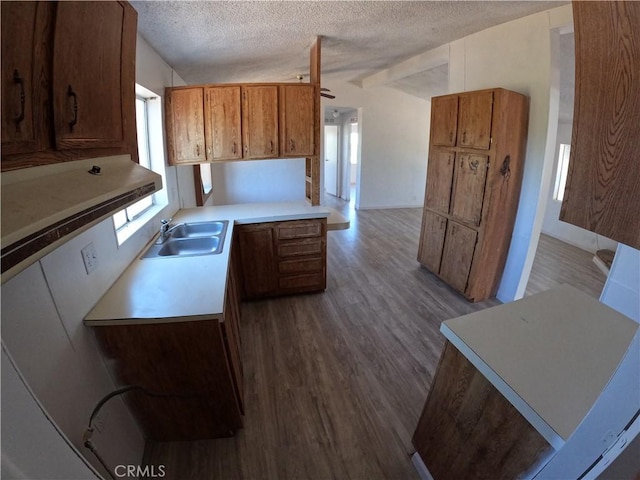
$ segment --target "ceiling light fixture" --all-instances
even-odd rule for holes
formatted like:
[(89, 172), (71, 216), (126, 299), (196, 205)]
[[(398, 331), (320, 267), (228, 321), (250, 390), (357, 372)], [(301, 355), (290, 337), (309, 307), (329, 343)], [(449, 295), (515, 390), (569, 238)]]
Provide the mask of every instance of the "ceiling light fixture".
[(332, 113), (333, 118), (338, 118), (340, 115), (339, 111), (336, 109), (334, 109)]

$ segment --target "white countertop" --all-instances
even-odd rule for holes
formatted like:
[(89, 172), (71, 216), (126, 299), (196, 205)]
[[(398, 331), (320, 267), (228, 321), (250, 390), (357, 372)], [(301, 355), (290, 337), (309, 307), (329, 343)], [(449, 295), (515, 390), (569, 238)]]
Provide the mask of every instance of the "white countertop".
[(638, 324), (603, 304), (570, 286), (564, 285), (555, 289), (514, 302), (495, 307), (444, 322), (440, 328), (443, 333), (494, 385), (547, 440), (557, 449), (569, 438), (591, 409), (618, 367), (639, 328)]
[(204, 207), (181, 210), (174, 216), (173, 223), (229, 220), (222, 253), (211, 255), (153, 258), (139, 258), (154, 241), (155, 236), (87, 315), (84, 320), (85, 325), (98, 326), (172, 322), (222, 318), (227, 275), (234, 223), (244, 224), (329, 217), (330, 209), (320, 206), (311, 206), (304, 202), (287, 202), (283, 203), (259, 203)]

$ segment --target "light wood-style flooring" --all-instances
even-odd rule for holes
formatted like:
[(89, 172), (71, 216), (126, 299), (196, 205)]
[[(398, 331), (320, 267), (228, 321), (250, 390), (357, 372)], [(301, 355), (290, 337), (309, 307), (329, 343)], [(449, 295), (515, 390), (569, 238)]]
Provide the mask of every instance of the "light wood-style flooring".
[(416, 259), (422, 209), (370, 210), (355, 211), (344, 201), (325, 202), (352, 218), (350, 230), (328, 232), (328, 280), (326, 293), (242, 303), (242, 358), (244, 367), (245, 427), (232, 438), (193, 442), (148, 443), (146, 458), (148, 465), (165, 465), (166, 479), (324, 480), (329, 479), (419, 479), (408, 457), (414, 451), (411, 439), (433, 378), (444, 341), (439, 329), (441, 321), (498, 304), (496, 299), (472, 305), (419, 265)]
[(593, 262), (593, 254), (572, 245), (568, 244), (548, 235), (542, 234), (539, 240), (538, 247), (525, 293), (526, 297), (563, 284), (568, 284), (573, 286), (595, 298), (599, 298), (607, 278)]

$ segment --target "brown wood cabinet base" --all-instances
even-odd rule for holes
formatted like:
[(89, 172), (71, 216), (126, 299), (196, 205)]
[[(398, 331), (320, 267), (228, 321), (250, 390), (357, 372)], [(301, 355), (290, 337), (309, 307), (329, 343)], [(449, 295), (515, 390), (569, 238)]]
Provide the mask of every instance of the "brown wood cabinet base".
[(516, 478), (534, 464), (539, 457), (551, 447), (546, 441), (511, 404), (451, 343), (446, 342), (429, 394), (413, 438), (415, 448), (435, 480), (460, 479), (472, 480), (477, 479), (495, 480)]
[(326, 219), (317, 219), (301, 220), (242, 225), (236, 226), (234, 243), (241, 259), (237, 262), (241, 267), (240, 274), (243, 299), (255, 299), (301, 293), (320, 292), (326, 290), (326, 240), (327, 230)]

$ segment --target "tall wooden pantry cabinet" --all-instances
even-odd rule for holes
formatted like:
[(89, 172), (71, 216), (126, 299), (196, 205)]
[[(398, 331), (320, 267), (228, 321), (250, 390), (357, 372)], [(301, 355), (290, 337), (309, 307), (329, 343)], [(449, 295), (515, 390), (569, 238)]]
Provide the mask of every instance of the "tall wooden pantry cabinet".
[(499, 88), (441, 96), (432, 98), (430, 143), (424, 209), (418, 255), (419, 262), (465, 296), (470, 301), (480, 301), (495, 295), (506, 259), (516, 214), (522, 178), (528, 122), (528, 98), (518, 93)]

